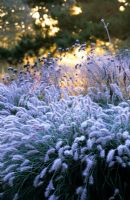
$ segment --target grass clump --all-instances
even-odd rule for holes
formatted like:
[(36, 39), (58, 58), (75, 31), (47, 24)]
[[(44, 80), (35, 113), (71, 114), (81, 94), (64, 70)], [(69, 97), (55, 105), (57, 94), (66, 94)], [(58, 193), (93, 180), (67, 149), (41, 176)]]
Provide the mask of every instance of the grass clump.
[[(10, 82), (0, 85), (0, 155), (0, 198), (3, 200), (26, 200), (30, 199), (37, 200), (95, 200), (110, 200), (114, 199), (125, 200), (129, 200), (130, 192), (130, 113), (129, 90), (129, 57), (125, 54), (123, 58), (123, 65), (119, 65), (120, 62), (116, 56), (110, 56), (95, 57), (93, 52), (82, 63), (82, 73), (86, 73), (87, 88), (85, 87), (82, 94), (73, 92), (78, 95), (72, 95), (72, 90), (60, 87), (60, 81), (65, 72), (66, 66), (62, 69), (64, 73), (60, 73), (57, 69), (58, 65), (51, 57), (48, 61), (43, 58), (44, 62), (43, 67), (38, 67), (35, 63), (35, 72), (29, 68), (33, 67), (28, 65), (23, 73), (17, 71), (17, 78)], [(39, 76), (33, 76), (39, 74)]]

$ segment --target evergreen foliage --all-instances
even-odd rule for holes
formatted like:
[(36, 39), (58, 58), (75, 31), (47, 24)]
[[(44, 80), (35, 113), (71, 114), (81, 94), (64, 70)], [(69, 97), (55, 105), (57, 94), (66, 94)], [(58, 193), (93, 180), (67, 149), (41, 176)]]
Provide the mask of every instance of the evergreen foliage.
[[(18, 0), (20, 1), (8, 0), (7, 1), (1, 0), (0, 5), (2, 10), (0, 11), (6, 13), (0, 20), (0, 24), (2, 28), (0, 29), (1, 45), (1, 53), (0, 55), (2, 59), (6, 59), (10, 57), (10, 60), (18, 60), (24, 57), (25, 54), (30, 52), (30, 44), (31, 42), (32, 50), (33, 54), (38, 55), (41, 48), (49, 49), (55, 43), (57, 47), (61, 47), (65, 48), (69, 47), (73, 44), (76, 39), (79, 39), (81, 43), (86, 42), (94, 42), (99, 39), (106, 41), (108, 40), (106, 34), (102, 25), (100, 22), (101, 18), (103, 18), (110, 24), (109, 28), (112, 39), (118, 41), (118, 45), (121, 45), (124, 40), (124, 47), (129, 47), (129, 40), (130, 30), (129, 25), (130, 15), (129, 8), (130, 4), (129, 0), (125, 4), (115, 0), (107, 1), (109, 0), (93, 0), (89, 1), (81, 0), (69, 0), (65, 1), (61, 0), (56, 1), (54, 0), (45, 1), (41, 0), (36, 1), (32, 0)], [(30, 13), (32, 8), (34, 8), (37, 6), (45, 7), (48, 11), (43, 10), (39, 10), (40, 15), (42, 18), (44, 14), (47, 14), (53, 18), (53, 19), (58, 21), (59, 31), (55, 35), (51, 36), (49, 34), (49, 27), (47, 24), (44, 29), (41, 25), (35, 24), (35, 20), (31, 18)], [(70, 11), (73, 6), (77, 6), (81, 8), (82, 12), (76, 15), (72, 15)], [(119, 11), (120, 6), (124, 6), (125, 9), (123, 13)], [(24, 22), (25, 30), (21, 28)], [(19, 30), (15, 23), (20, 25)], [(23, 8), (24, 6), (24, 10), (18, 10)], [(26, 45), (22, 46), (24, 42)], [(12, 14), (12, 9), (14, 11)], [(8, 52), (5, 54), (4, 52)]]

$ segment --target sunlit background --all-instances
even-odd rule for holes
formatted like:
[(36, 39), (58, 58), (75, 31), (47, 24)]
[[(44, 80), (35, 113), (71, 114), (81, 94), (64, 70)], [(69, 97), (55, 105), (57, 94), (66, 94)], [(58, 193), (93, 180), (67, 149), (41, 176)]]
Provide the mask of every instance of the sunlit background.
[[(87, 50), (89, 50), (92, 43), (96, 44), (96, 52), (99, 54), (103, 52), (103, 46), (114, 49), (119, 48), (130, 48), (130, 0), (47, 0), (1, 0), (0, 3), (0, 71), (2, 75), (6, 71), (6, 66), (12, 65), (19, 66), (21, 62), (25, 62), (27, 57), (32, 61), (38, 57), (46, 55), (50, 52), (54, 55), (58, 55), (58, 48), (62, 48), (68, 52), (63, 62), (69, 64), (75, 63), (77, 62), (76, 58), (72, 55), (72, 50), (68, 50), (75, 42), (77, 40), (81, 43), (87, 43)], [(113, 47), (109, 44), (106, 32), (101, 21), (102, 17), (109, 24), (108, 28), (111, 36)], [(80, 55), (76, 49), (74, 50), (79, 60)]]

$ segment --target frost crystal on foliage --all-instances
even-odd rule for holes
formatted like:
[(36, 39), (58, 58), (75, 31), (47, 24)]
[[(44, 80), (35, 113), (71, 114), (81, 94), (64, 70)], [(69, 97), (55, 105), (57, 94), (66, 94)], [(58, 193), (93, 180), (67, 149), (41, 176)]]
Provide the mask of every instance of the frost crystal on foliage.
[(92, 174), (89, 178), (89, 184), (92, 185), (93, 185), (94, 181)]
[(6, 182), (10, 180), (10, 179), (14, 177), (15, 173), (13, 172), (8, 173), (6, 176), (5, 176), (3, 180)]
[(43, 183), (40, 178), (40, 175), (37, 175), (34, 180), (33, 185), (35, 188), (36, 188), (43, 184)]
[(43, 176), (45, 176), (47, 171), (47, 167), (45, 168), (41, 171), (39, 176), (40, 176), (41, 179), (45, 177)]
[(51, 171), (55, 171), (59, 170), (62, 164), (62, 162), (60, 158), (59, 158), (55, 160), (54, 160), (53, 164), (50, 170)]
[(112, 149), (108, 152), (107, 157), (107, 161), (109, 164), (112, 160), (113, 162), (114, 154), (115, 154), (115, 150), (113, 149)]
[(27, 171), (31, 171), (32, 167), (30, 166), (22, 166), (24, 167), (20, 167), (20, 171), (23, 172)]
[(81, 186), (76, 189), (76, 194), (81, 194), (82, 192), (82, 187)]
[[(127, 88), (123, 91), (119, 86), (124, 83), (119, 79), (120, 83), (112, 82), (110, 86), (100, 84), (100, 87), (91, 87), (88, 91), (88, 96), (67, 96), (64, 91), (64, 99), (61, 98), (63, 94), (58, 91), (57, 86), (48, 86), (44, 83), (40, 83), (36, 91), (31, 91), (34, 82), (24, 82), (23, 84), (14, 82), (7, 86), (0, 84), (0, 179), (0, 192), (0, 198), (5, 199), (4, 195), (10, 191), (14, 196), (14, 200), (21, 198), (21, 194), (26, 192), (21, 189), (18, 195), (15, 186), (24, 184), (26, 178), (31, 178), (30, 186), (41, 190), (44, 197), (49, 200), (53, 200), (58, 199), (62, 192), (60, 188), (64, 188), (65, 179), (71, 171), (79, 169), (76, 174), (82, 179), (82, 186), (75, 185), (75, 194), (79, 200), (87, 200), (87, 192), (89, 187), (96, 183), (95, 170), (100, 160), (106, 165), (106, 168), (114, 167), (118, 164), (121, 168), (130, 167), (130, 107), (129, 100), (125, 101), (123, 96)], [(94, 70), (91, 66), (90, 70), (101, 80), (106, 81), (102, 77), (106, 70), (110, 76), (113, 71), (113, 67), (108, 65), (106, 69), (100, 67), (99, 64), (100, 71)], [(92, 78), (90, 85), (95, 86)], [(67, 193), (70, 188), (66, 187)], [(88, 71), (89, 75), (92, 77), (92, 74)], [(115, 191), (115, 196), (119, 193)], [(69, 179), (74, 178), (70, 176)], [(6, 191), (3, 190), (7, 187)], [(105, 57), (104, 62), (106, 63)], [(87, 67), (85, 63), (83, 64)]]
[(83, 200), (86, 200), (87, 198), (87, 189), (85, 188), (84, 187), (81, 194), (81, 198), (79, 199)]
[(62, 146), (63, 142), (64, 141), (58, 141), (56, 144), (56, 148), (57, 150)]
[(103, 158), (105, 157), (105, 150), (101, 150), (100, 153), (100, 157)]
[(53, 191), (55, 189), (53, 183), (51, 179), (46, 189), (45, 193), (45, 197), (48, 197), (51, 191)]
[(85, 121), (83, 123), (82, 121), (81, 127), (83, 128), (87, 128), (88, 123), (89, 122)]
[(48, 200), (56, 200), (57, 199), (55, 195), (51, 195)]
[(81, 137), (77, 137), (74, 142), (83, 142), (85, 140), (85, 136), (79, 136)]

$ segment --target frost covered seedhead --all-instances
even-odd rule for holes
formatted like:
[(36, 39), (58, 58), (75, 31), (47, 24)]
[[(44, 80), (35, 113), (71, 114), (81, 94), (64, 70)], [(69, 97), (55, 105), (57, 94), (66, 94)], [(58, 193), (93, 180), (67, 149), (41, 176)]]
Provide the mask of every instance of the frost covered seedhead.
[[(109, 196), (105, 196), (107, 200), (114, 195), (120, 196), (123, 200), (123, 195), (126, 190), (130, 197), (129, 190), (129, 186), (130, 148), (130, 106), (126, 89), (129, 84), (129, 79), (128, 63), (124, 60), (125, 69), (119, 66), (120, 63), (116, 56), (105, 55), (100, 58), (92, 55), (84, 62), (82, 66), (77, 65), (75, 71), (78, 71), (77, 67), (84, 68), (83, 73), (88, 73), (87, 83), (90, 87), (84, 95), (70, 96), (68, 91), (62, 90), (59, 86), (57, 74), (54, 68), (58, 66), (55, 62), (53, 66), (53, 60), (44, 59), (45, 65), (41, 69), (46, 73), (41, 75), (40, 80), (35, 77), (29, 78), (28, 72), (22, 76), (23, 81), (17, 80), (12, 82), (8, 85), (0, 84), (0, 197), (3, 200), (20, 199), (55, 199), (59, 200), (68, 199), (86, 199), (90, 196), (90, 200), (93, 192), (100, 200), (99, 194), (103, 196), (107, 194), (107, 188), (110, 192)], [(121, 193), (114, 192), (117, 187)], [(123, 75), (126, 70), (128, 75)], [(117, 175), (115, 180), (115, 172)], [(83, 44), (82, 48), (85, 48)]]

